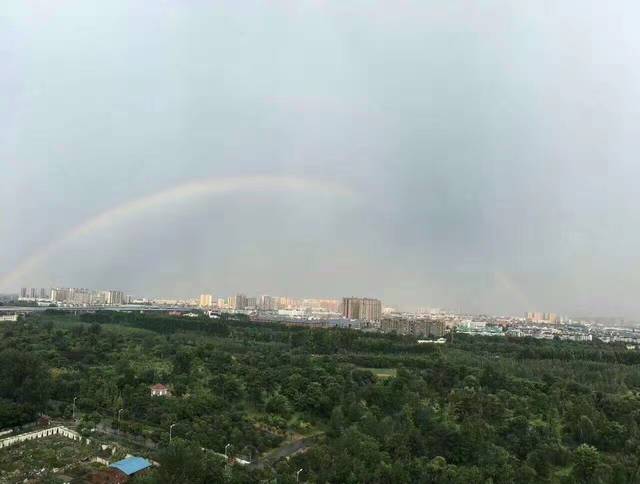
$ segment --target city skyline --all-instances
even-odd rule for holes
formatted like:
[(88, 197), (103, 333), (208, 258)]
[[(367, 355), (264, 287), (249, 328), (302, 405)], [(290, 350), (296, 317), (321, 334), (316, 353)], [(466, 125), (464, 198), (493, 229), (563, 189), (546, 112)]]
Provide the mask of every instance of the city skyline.
[[(364, 301), (379, 301), (381, 312), (392, 310), (397, 313), (432, 314), (486, 315), (493, 317), (505, 317), (520, 318), (530, 322), (555, 323), (568, 318), (587, 318), (621, 320), (632, 322), (640, 320), (616, 314), (604, 314), (566, 313), (550, 311), (540, 311), (533, 308), (528, 308), (524, 311), (509, 313), (494, 313), (469, 311), (462, 308), (449, 308), (441, 307), (435, 304), (428, 305), (418, 304), (408, 307), (397, 305), (390, 302), (369, 297), (337, 296), (283, 295), (267, 294), (263, 292), (251, 293), (245, 291), (212, 293), (204, 291), (197, 294), (175, 295), (152, 295), (147, 293), (133, 294), (126, 290), (118, 289), (104, 289), (57, 286), (51, 288), (37, 286), (33, 287), (22, 287), (16, 291), (5, 293), (0, 293), (0, 296), (12, 295), (22, 299), (38, 299), (55, 301), (50, 292), (58, 290), (80, 294), (85, 292), (98, 294), (99, 300), (111, 301), (112, 296), (107, 293), (116, 293), (116, 301), (140, 302), (145, 301), (166, 304), (172, 302), (188, 303), (193, 306), (227, 309), (233, 309), (234, 304), (229, 302), (239, 296), (248, 301), (240, 305), (250, 308), (263, 309), (270, 309), (269, 304), (264, 302), (264, 298), (270, 299), (274, 309), (305, 307), (303, 303), (311, 301), (324, 302), (330, 301), (338, 305), (334, 312), (341, 312), (345, 299)], [(211, 306), (202, 305), (203, 297), (210, 297)], [(109, 302), (98, 302), (98, 304), (113, 304)], [(39, 297), (32, 297), (37, 293)]]
[[(21, 300), (48, 300), (52, 302), (65, 302), (83, 304), (111, 305), (124, 304), (136, 304), (144, 301), (165, 304), (172, 302), (185, 303), (205, 309), (248, 309), (271, 310), (308, 308), (315, 307), (342, 314), (347, 319), (379, 320), (382, 315), (390, 311), (396, 313), (435, 314), (473, 314), (459, 309), (450, 309), (424, 305), (413, 308), (404, 308), (370, 297), (327, 297), (278, 295), (261, 293), (253, 295), (245, 292), (215, 294), (204, 292), (197, 295), (188, 295), (180, 297), (170, 296), (133, 295), (119, 289), (97, 289), (57, 286), (52, 288), (38, 287), (22, 287), (14, 294)], [(530, 322), (555, 323), (567, 317), (553, 312), (525, 311), (523, 319)], [(506, 316), (519, 317), (515, 314), (493, 314), (494, 317)], [(593, 315), (597, 317), (608, 317), (605, 315)], [(613, 318), (618, 316), (608, 315)]]

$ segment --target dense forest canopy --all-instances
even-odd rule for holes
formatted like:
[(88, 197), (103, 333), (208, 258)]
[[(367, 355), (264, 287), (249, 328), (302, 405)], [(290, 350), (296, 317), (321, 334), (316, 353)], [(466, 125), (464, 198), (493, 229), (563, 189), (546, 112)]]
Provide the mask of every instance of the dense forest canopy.
[[(288, 328), (277, 324), (258, 324), (228, 316), (215, 320), (105, 311), (78, 316), (56, 310), (0, 324), (0, 429), (31, 422), (41, 413), (69, 418), (75, 395), (82, 432), (105, 422), (115, 425), (117, 412), (122, 409), (119, 429), (158, 444), (154, 455), (162, 465), (139, 482), (295, 482), (296, 471), (301, 470), (300, 481), (343, 483), (595, 482), (640, 483), (640, 371), (640, 354), (614, 344), (459, 336), (445, 345), (418, 345), (413, 338), (337, 329)], [(247, 458), (261, 465), (226, 467), (208, 450)], [(277, 451), (299, 438), (306, 446), (286, 459), (275, 458)], [(151, 398), (148, 387), (156, 383), (168, 384), (173, 397)], [(168, 438), (169, 427), (174, 424), (172, 443)]]

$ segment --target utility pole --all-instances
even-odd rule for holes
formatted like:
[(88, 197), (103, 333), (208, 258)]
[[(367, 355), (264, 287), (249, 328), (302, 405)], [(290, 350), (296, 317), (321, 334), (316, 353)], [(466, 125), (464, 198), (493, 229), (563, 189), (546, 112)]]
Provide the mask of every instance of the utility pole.
[(170, 440), (170, 444), (172, 441), (172, 431), (173, 427), (177, 425), (178, 424), (174, 423), (170, 425), (169, 430), (170, 430), (169, 434)]
[(296, 483), (300, 482), (299, 481), (299, 477), (300, 473), (304, 470), (301, 468), (296, 472)]
[(74, 396), (73, 401), (73, 406), (72, 417), (75, 422), (76, 414), (76, 401), (78, 397), (76, 396)]

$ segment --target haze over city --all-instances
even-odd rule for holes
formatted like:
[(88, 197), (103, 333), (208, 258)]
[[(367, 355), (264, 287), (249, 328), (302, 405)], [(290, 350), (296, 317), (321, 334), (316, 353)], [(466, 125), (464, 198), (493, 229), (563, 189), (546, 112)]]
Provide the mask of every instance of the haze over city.
[(474, 312), (518, 314), (541, 307), (563, 314), (640, 316), (638, 256), (640, 203), (636, 191), (640, 67), (636, 60), (638, 5), (628, 2), (517, 3), (500, 1), (396, 2), (215, 2), (156, 2), (154, 8), (125, 1), (6, 2), (0, 21), (0, 41), (3, 63), (0, 85), (6, 102), (0, 113), (0, 241), (0, 292), (16, 292), (21, 286), (121, 288), (132, 294), (181, 297), (212, 293), (286, 294), (296, 297), (336, 298), (353, 294), (370, 296), (407, 309), (430, 305)]

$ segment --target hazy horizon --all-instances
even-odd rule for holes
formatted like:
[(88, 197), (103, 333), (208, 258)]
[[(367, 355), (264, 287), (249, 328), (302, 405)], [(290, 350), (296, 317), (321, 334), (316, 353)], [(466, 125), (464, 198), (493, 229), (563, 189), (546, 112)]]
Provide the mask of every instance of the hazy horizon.
[(403, 308), (439, 307), (494, 314), (521, 314), (525, 311), (640, 317), (639, 197), (636, 192), (640, 70), (634, 51), (640, 39), (634, 20), (640, 12), (638, 3), (469, 1), (372, 3), (359, 0), (348, 2), (181, 2), (9, 1), (0, 16), (1, 88), (6, 100), (0, 113), (0, 241), (0, 292), (14, 292), (21, 286), (66, 286), (125, 289), (134, 294), (190, 295), (247, 293), (315, 297), (370, 296)]

